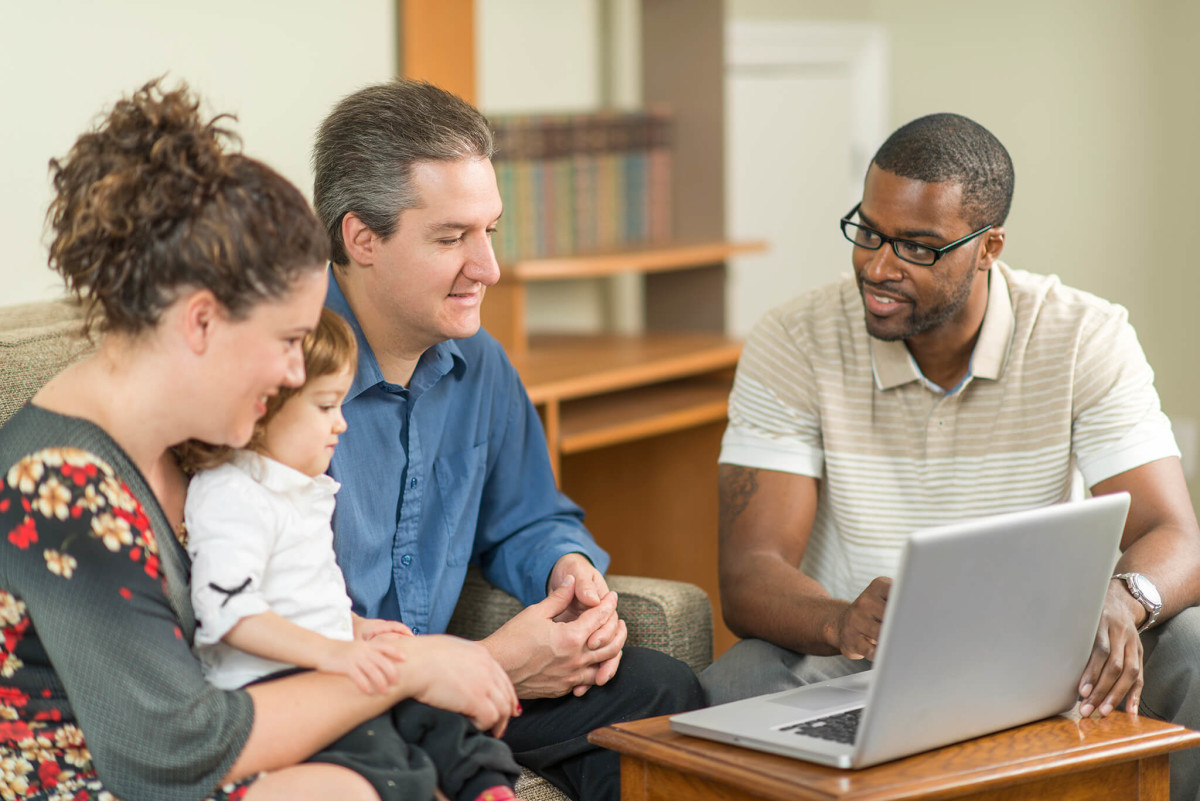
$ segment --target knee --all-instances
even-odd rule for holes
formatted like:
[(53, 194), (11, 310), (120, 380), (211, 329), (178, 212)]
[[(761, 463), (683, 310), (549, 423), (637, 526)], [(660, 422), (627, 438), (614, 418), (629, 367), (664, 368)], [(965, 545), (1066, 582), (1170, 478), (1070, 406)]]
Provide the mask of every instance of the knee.
[(1200, 608), (1189, 608), (1144, 635), (1147, 653), (1144, 668), (1145, 685), (1142, 696), (1142, 709), (1152, 716), (1163, 718), (1192, 727), (1200, 725)]
[(708, 704), (715, 705), (782, 689), (795, 683), (788, 669), (786, 656), (797, 657), (777, 646), (760, 639), (744, 639), (734, 645), (704, 671), (700, 674), (700, 681)]
[(644, 711), (638, 716), (647, 717), (684, 711), (703, 706), (704, 698), (697, 676), (687, 664), (664, 653), (647, 648), (626, 648), (618, 674), (622, 677), (626, 692), (638, 699)]
[(1184, 610), (1145, 635), (1147, 648), (1146, 664), (1147, 670), (1153, 665), (1157, 670), (1167, 669), (1175, 676), (1185, 675), (1196, 676), (1200, 671), (1200, 608), (1192, 607)]

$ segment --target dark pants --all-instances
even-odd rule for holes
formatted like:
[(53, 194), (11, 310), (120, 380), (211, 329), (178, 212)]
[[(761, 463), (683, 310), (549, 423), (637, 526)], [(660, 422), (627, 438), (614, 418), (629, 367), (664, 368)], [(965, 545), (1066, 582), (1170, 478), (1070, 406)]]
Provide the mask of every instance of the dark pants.
[(406, 700), (395, 706), (389, 713), (364, 722), (307, 761), (341, 765), (368, 779), (383, 801), (413, 801), (433, 798), (435, 785), (450, 799), (475, 799), (487, 788), (503, 785), (511, 788), (520, 772), (507, 745), (476, 729), (464, 716), (429, 706), (413, 700)]
[(580, 699), (570, 694), (560, 698), (522, 701), (523, 715), (512, 720), (503, 739), (519, 762), (544, 777), (576, 801), (617, 801), (619, 797), (619, 754), (587, 743), (586, 736), (593, 730), (614, 723), (694, 709), (702, 705), (704, 699), (696, 676), (687, 665), (663, 653), (646, 648), (628, 647), (624, 651), (616, 676), (603, 687), (591, 687)]

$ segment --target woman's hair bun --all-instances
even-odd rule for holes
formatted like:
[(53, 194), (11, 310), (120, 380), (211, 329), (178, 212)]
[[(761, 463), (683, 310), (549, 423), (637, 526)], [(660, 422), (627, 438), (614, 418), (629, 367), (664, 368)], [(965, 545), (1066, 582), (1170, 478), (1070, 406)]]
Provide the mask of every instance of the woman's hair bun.
[[(103, 312), (105, 328), (135, 331), (156, 323), (162, 310), (174, 299), (172, 289), (185, 284), (209, 288), (235, 313), (247, 303), (285, 292), (294, 267), (324, 262), (325, 238), (305, 235), (296, 243), (256, 241), (255, 222), (262, 224), (266, 239), (279, 238), (279, 229), (307, 228), (312, 212), (297, 190), (269, 168), (236, 152), (238, 137), (218, 124), (229, 115), (203, 120), (199, 102), (184, 85), (164, 90), (160, 77), (117, 102), (94, 129), (80, 136), (65, 158), (50, 160), (54, 198), (47, 213), (51, 266), (63, 275), (69, 289), (88, 304), (92, 313)], [(284, 264), (257, 263), (272, 257)]]

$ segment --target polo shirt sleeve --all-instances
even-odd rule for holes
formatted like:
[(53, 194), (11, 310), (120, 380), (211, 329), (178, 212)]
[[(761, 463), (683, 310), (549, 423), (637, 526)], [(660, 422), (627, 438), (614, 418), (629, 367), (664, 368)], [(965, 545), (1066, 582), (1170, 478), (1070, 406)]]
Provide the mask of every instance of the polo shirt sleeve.
[(729, 405), (729, 422), (722, 441), (719, 463), (772, 470), (820, 478), (824, 471), (824, 451), (814, 371), (802, 338), (785, 326), (782, 312), (776, 310), (767, 314), (752, 330), (740, 357)]
[(546, 583), (556, 561), (568, 553), (582, 553), (602, 572), (606, 571), (610, 560), (583, 525), (583, 511), (557, 489), (541, 422), (514, 368), (505, 360), (502, 380), (492, 386), (494, 403), (503, 405), (496, 410), (504, 415), (504, 424), (489, 446), (486, 476), (482, 494), (474, 553), (489, 581), (517, 597), (526, 606), (546, 598)]
[(1083, 321), (1075, 371), (1072, 432), (1072, 450), (1087, 487), (1150, 462), (1180, 454), (1167, 416), (1162, 412), (1159, 397), (1154, 386), (1154, 375), (1123, 307), (1114, 306), (1107, 312), (1094, 311)]
[(192, 601), (198, 623), (195, 639), (197, 645), (215, 645), (243, 618), (269, 611), (270, 606), (262, 594), (263, 575), (275, 545), (277, 531), (264, 493), (256, 492), (253, 482), (245, 473), (227, 466), (200, 473), (191, 481), (185, 507), (185, 521), (188, 533), (188, 551), (192, 561)]

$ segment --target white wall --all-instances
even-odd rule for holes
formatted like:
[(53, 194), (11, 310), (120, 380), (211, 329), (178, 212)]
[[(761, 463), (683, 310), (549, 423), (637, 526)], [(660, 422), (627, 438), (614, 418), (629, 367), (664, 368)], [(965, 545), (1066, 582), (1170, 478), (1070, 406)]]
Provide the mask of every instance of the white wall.
[(314, 129), (336, 100), (363, 85), (392, 77), (395, 63), (394, 0), (206, 0), (202, 3), (162, 2), (158, 0), (39, 0), (5, 4), (0, 25), (0, 235), (7, 248), (0, 262), (0, 306), (61, 296), (61, 283), (47, 267), (42, 235), (44, 214), (50, 198), (47, 161), (62, 154), (108, 105), (159, 74), (187, 81), (213, 111), (237, 113), (245, 152), (272, 165), (311, 197), (311, 174), (308, 163)]

